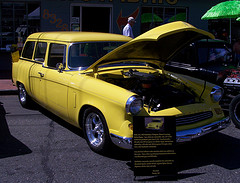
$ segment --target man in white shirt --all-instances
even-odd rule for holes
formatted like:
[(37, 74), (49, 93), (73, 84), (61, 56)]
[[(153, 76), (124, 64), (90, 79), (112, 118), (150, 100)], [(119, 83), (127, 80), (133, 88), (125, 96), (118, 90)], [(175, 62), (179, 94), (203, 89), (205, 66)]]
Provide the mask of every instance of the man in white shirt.
[(132, 38), (134, 38), (134, 37), (133, 33), (132, 28), (135, 22), (135, 19), (133, 17), (129, 17), (128, 19), (128, 23), (127, 24), (123, 29), (123, 35), (128, 36)]

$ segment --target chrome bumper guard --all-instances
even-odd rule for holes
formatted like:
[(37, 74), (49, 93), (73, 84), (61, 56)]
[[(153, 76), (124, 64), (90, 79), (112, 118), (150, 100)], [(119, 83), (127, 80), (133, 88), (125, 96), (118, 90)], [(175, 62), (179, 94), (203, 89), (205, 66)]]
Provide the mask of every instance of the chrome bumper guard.
[[(176, 142), (184, 142), (191, 141), (191, 140), (202, 136), (212, 132), (221, 130), (229, 126), (230, 125), (230, 121), (229, 117), (226, 118), (221, 120), (198, 128), (180, 131), (176, 132)], [(111, 134), (111, 139), (114, 144), (122, 148), (127, 149), (132, 149), (132, 138), (128, 138), (119, 136), (114, 134)]]

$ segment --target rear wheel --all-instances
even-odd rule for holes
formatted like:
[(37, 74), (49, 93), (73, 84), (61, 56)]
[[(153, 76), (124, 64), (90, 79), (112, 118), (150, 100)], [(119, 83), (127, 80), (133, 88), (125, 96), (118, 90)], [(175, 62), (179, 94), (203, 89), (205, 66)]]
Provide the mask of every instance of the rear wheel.
[(98, 153), (105, 153), (109, 149), (111, 142), (108, 130), (105, 119), (101, 112), (94, 108), (87, 108), (89, 109), (85, 110), (83, 118), (83, 128), (85, 137), (88, 144), (92, 150)]
[(240, 95), (237, 95), (231, 102), (229, 108), (229, 115), (232, 121), (238, 129), (239, 127), (240, 129)]
[(22, 107), (27, 108), (29, 108), (31, 106), (32, 102), (32, 101), (29, 95), (28, 95), (26, 90), (23, 84), (21, 82), (18, 86), (18, 95), (20, 103), (22, 106)]

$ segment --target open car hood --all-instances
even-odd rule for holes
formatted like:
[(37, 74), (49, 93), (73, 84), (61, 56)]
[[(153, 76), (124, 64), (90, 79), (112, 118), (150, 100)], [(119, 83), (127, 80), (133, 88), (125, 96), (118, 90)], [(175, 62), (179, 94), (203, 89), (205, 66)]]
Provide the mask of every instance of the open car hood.
[(199, 39), (208, 38), (214, 39), (214, 36), (210, 33), (199, 29), (185, 22), (177, 21), (179, 22), (175, 22), (156, 27), (145, 33), (139, 36), (125, 44), (115, 49), (109, 53), (98, 60), (85, 71), (92, 69), (96, 70), (99, 66), (113, 63), (121, 61), (140, 61), (145, 62), (152, 63), (161, 67), (165, 65), (167, 61), (171, 59), (175, 54), (185, 46)]

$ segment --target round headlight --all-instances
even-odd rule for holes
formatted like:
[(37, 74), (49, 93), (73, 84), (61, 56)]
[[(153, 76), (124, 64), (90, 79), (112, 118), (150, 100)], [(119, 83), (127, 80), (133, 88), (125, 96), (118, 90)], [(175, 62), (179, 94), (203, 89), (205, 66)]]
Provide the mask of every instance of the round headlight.
[(211, 97), (214, 103), (215, 102), (219, 102), (221, 99), (223, 95), (223, 89), (221, 87), (217, 86), (213, 87), (213, 88), (211, 92)]
[(143, 102), (142, 99), (136, 96), (133, 96), (129, 97), (126, 103), (126, 112), (129, 113), (133, 114), (134, 115), (140, 112), (143, 106)]

